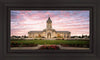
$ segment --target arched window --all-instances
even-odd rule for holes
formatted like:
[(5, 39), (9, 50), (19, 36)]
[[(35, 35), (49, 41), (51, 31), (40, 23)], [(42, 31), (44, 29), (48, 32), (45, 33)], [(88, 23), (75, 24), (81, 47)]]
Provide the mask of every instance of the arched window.
[(50, 31), (47, 35), (47, 38), (51, 38), (51, 34)]
[(39, 37), (41, 37), (40, 33), (38, 36)]
[(57, 37), (60, 37), (60, 34), (57, 34)]

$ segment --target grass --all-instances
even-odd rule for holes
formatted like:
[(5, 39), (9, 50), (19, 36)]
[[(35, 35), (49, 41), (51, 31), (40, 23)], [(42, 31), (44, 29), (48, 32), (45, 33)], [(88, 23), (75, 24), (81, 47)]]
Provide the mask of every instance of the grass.
[(81, 45), (85, 44), (89, 44), (89, 41), (88, 40), (84, 41), (86, 40), (11, 40), (11, 44), (13, 42), (19, 43), (22, 44), (20, 43), (27, 44), (34, 44), (47, 45), (52, 45), (55, 44), (53, 45), (66, 44), (81, 44)]

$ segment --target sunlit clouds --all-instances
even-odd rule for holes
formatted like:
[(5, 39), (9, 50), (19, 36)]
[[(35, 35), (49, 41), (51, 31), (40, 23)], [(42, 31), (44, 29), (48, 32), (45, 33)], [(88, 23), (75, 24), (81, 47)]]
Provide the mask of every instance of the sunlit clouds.
[(23, 35), (27, 35), (29, 31), (41, 31), (46, 28), (46, 22), (48, 18), (48, 14), (49, 15), (52, 21), (52, 25), (53, 29), (55, 29), (57, 31), (70, 31), (72, 36), (75, 35), (80, 35), (85, 34), (89, 35), (89, 19), (90, 21), (89, 16), (89, 10), (11, 10), (11, 35), (16, 35), (16, 36), (20, 35), (19, 36)]

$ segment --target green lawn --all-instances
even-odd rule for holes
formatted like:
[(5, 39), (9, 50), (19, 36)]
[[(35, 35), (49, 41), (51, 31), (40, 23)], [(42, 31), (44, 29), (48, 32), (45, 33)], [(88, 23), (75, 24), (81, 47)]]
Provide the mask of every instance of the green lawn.
[(11, 45), (12, 43), (25, 44), (35, 44), (46, 45), (44, 44), (49, 45), (51, 45), (56, 44), (54, 45), (65, 44), (82, 44), (80, 45), (85, 44), (89, 44), (89, 40), (84, 41), (86, 40), (11, 40)]

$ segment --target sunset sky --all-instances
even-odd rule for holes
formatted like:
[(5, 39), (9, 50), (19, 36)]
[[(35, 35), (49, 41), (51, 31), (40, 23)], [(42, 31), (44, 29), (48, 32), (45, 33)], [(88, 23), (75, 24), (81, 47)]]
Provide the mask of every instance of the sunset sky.
[(76, 36), (80, 35), (85, 34), (89, 35), (89, 19), (90, 21), (89, 16), (89, 10), (11, 10), (11, 36), (13, 35), (20, 36), (24, 35), (28, 35), (28, 32), (31, 31), (41, 31), (46, 28), (46, 22), (48, 18), (48, 14), (49, 15), (52, 21), (52, 25), (53, 29), (55, 29), (57, 31), (69, 31), (71, 32), (71, 36), (78, 35)]

